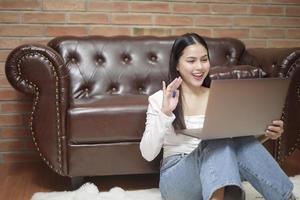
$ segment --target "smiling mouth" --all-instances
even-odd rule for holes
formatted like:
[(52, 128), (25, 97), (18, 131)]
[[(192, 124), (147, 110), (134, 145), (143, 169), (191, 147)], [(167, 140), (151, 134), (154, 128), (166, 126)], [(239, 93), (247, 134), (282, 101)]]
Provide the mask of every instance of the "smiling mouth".
[(195, 78), (193, 79), (200, 80), (203, 78), (204, 74), (205, 73), (199, 73), (195, 74), (193, 74), (191, 75)]

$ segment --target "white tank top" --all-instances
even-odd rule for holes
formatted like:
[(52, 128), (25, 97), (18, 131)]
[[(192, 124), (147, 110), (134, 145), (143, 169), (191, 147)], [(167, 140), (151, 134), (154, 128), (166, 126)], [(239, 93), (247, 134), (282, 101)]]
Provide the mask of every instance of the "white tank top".
[[(164, 151), (163, 156), (164, 158), (170, 156), (170, 155), (181, 154), (183, 153), (188, 154), (192, 152), (198, 145), (201, 140), (197, 138), (192, 137), (180, 134), (176, 134), (175, 131), (172, 131), (168, 134), (166, 134), (164, 141), (163, 147)], [(191, 116), (185, 116), (185, 121), (186, 127), (187, 129), (191, 129), (202, 128), (203, 126), (205, 116), (203, 115), (195, 115)]]

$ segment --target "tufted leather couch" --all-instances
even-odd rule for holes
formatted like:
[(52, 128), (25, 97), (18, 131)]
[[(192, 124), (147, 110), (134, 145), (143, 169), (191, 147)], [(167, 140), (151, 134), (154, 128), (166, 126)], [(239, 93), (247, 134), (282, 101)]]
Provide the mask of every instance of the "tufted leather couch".
[[(41, 158), (48, 166), (59, 174), (65, 176), (74, 177), (107, 175), (154, 173), (158, 172), (160, 157), (148, 164), (140, 155), (139, 144), (145, 125), (145, 114), (147, 107), (147, 97), (161, 88), (161, 81), (167, 79), (169, 54), (174, 37), (155, 37), (151, 36), (137, 37), (118, 36), (114, 37), (91, 36), (85, 37), (62, 36), (53, 39), (45, 46), (34, 44), (23, 45), (18, 47), (11, 52), (6, 62), (6, 75), (13, 87), (32, 96), (33, 104), (29, 126), (35, 146)], [(286, 132), (282, 138), (276, 142), (267, 142), (266, 146), (278, 161), (282, 161), (300, 144), (300, 48), (270, 49), (266, 48), (256, 49), (245, 49), (244, 45), (240, 40), (229, 38), (205, 38), (208, 44), (212, 67), (210, 74), (213, 79), (226, 78), (246, 78), (293, 77), (283, 117), (286, 122)]]

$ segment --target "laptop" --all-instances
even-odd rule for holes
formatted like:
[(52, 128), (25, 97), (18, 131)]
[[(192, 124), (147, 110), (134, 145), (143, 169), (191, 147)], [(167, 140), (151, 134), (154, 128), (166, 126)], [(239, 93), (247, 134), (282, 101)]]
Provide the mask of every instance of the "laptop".
[(212, 81), (207, 106), (205, 113), (205, 118), (203, 128), (199, 129), (184, 129), (175, 131), (178, 133), (199, 138), (203, 140), (209, 139), (228, 138), (253, 135), (261, 135), (265, 133), (267, 126), (271, 124), (273, 120), (280, 119), (283, 109), (290, 81), (289, 79), (273, 78), (263, 78), (261, 79), (237, 79), (215, 80)]

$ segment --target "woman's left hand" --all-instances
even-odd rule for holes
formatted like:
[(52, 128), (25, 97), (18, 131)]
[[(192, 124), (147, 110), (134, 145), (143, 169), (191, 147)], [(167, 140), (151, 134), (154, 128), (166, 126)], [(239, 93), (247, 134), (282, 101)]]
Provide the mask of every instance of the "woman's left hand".
[(274, 140), (279, 138), (282, 134), (284, 132), (283, 125), (283, 121), (281, 120), (275, 120), (271, 122), (273, 123), (272, 124), (268, 126), (266, 132), (265, 131), (265, 136), (269, 138)]

